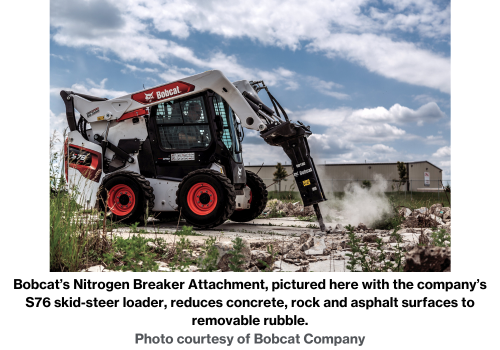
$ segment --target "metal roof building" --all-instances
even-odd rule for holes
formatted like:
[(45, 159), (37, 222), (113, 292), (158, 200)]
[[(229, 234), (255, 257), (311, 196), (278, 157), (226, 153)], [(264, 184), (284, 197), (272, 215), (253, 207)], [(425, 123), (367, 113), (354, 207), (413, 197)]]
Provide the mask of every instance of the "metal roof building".
[[(365, 181), (370, 181), (371, 185), (377, 184), (386, 186), (384, 192), (397, 191), (399, 186), (401, 191), (431, 191), (442, 187), (442, 169), (427, 161), (419, 161), (415, 162), (405, 162), (409, 181), (404, 184), (399, 185), (399, 175), (397, 167), (397, 163), (353, 163), (331, 164), (315, 164), (325, 192), (341, 192), (350, 183), (357, 182), (361, 184)], [(273, 174), (276, 170), (276, 164), (259, 166), (245, 165), (246, 169), (258, 174), (263, 179), (267, 186), (273, 183)], [(296, 186), (294, 181), (293, 176), (289, 176), (286, 181), (282, 181), (281, 186), (282, 191), (292, 190), (296, 190)], [(292, 174), (292, 168), (288, 159), (287, 164), (282, 163), (288, 174)], [(277, 186), (270, 186), (268, 190), (277, 190)]]

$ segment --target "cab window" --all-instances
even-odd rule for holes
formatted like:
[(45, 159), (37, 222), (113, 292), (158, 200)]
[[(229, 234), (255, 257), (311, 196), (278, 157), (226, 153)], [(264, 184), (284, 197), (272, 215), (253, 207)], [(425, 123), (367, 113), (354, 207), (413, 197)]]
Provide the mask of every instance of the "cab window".
[(204, 148), (208, 147), (211, 141), (211, 137), (210, 130), (203, 100), (203, 97), (196, 97), (188, 100), (178, 101), (169, 101), (157, 105), (155, 117), (158, 128), (162, 148), (167, 149), (185, 149)]

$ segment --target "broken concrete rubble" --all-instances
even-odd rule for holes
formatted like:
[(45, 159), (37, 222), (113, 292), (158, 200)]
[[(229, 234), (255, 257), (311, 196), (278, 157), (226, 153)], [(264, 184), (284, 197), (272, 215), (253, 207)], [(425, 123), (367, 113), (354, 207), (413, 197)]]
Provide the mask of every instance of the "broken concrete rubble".
[[(229, 265), (230, 251), (234, 250), (232, 241), (236, 237), (245, 238), (243, 251), (244, 259), (243, 269), (248, 272), (269, 271), (267, 266), (284, 271), (345, 271), (349, 252), (356, 251), (350, 247), (346, 229), (341, 223), (335, 223), (334, 229), (325, 234), (314, 227), (309, 227), (309, 222), (300, 221), (295, 218), (275, 218), (273, 219), (257, 219), (247, 224), (227, 222), (217, 229), (205, 230), (197, 230), (200, 235), (187, 238), (192, 242), (197, 242), (192, 253), (185, 252), (187, 257), (198, 259), (204, 255), (204, 243), (207, 237), (217, 237), (215, 245), (219, 254), (216, 267), (223, 271), (230, 271)], [(393, 231), (375, 229), (363, 223), (353, 225), (355, 236), (361, 241), (360, 246), (367, 249), (368, 255), (373, 261), (379, 263), (376, 257), (382, 250), (385, 254), (384, 261), (401, 261), (398, 254), (408, 252), (407, 259), (416, 266), (416, 256), (412, 256), (408, 253), (419, 245), (427, 247), (432, 246), (434, 237), (432, 228), (442, 229), (451, 234), (451, 208), (440, 205), (434, 205), (429, 208), (421, 208), (414, 210), (407, 208), (400, 208), (399, 213), (403, 219), (401, 228), (394, 236)], [(160, 271), (171, 271), (168, 259), (158, 263)], [(286, 203), (281, 210), (289, 212), (296, 209), (299, 203)], [(107, 272), (106, 267), (89, 267), (89, 271), (100, 271)], [(148, 243), (151, 248), (159, 249), (158, 244)], [(195, 265), (188, 268), (192, 272), (199, 270)], [(382, 239), (382, 247), (377, 247), (377, 239)], [(175, 232), (176, 223), (172, 223), (172, 231)], [(336, 212), (334, 216), (336, 221), (340, 215)], [(419, 266), (422, 270), (429, 268)]]
[(259, 268), (267, 268), (273, 265), (274, 261), (272, 260), (274, 260), (272, 255), (266, 252), (259, 250), (252, 250), (251, 253), (251, 259), (253, 264)]
[[(233, 249), (233, 242), (217, 242), (214, 244), (218, 251), (219, 257), (217, 263), (217, 267), (223, 271), (230, 271), (229, 261), (233, 255), (229, 254)], [(243, 266), (245, 269), (251, 261), (251, 255), (250, 246), (247, 240), (242, 239), (243, 244), (243, 248), (241, 252), (243, 256), (244, 265)]]
[(362, 241), (364, 242), (371, 243), (375, 243), (377, 241), (378, 237), (379, 236), (375, 235), (370, 234), (370, 235), (363, 236)]
[(451, 272), (451, 248), (431, 247), (417, 247), (406, 254), (406, 263), (404, 271), (407, 272)]
[(408, 208), (403, 208), (399, 210), (399, 214), (404, 217), (406, 218), (410, 216), (412, 213), (412, 211)]
[(359, 231), (360, 230), (368, 230), (368, 228), (365, 224), (361, 223), (359, 223), (357, 227)]
[(307, 250), (305, 252), (306, 255), (323, 255), (326, 248), (325, 239), (324, 237), (314, 237), (313, 241), (313, 245)]
[[(433, 204), (430, 209), (423, 207), (412, 211), (408, 208), (401, 208), (398, 213), (405, 219), (403, 222), (402, 227), (422, 228), (431, 227), (443, 228), (451, 225), (451, 208), (447, 207), (444, 207), (440, 204)], [(409, 211), (412, 213), (408, 215)]]
[(265, 217), (269, 215), (274, 209), (276, 212), (285, 216), (300, 216), (304, 217), (316, 215), (314, 211), (313, 206), (309, 206), (305, 207), (299, 202), (291, 203), (287, 203), (276, 199), (268, 200), (266, 207), (261, 215)]

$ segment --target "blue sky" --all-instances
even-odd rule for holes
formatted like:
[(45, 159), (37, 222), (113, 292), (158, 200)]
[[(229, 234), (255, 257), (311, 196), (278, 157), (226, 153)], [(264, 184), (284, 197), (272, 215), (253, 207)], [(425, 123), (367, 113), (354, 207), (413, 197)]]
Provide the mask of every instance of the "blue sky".
[[(157, 85), (211, 69), (220, 69), (232, 80), (264, 80), (273, 94), (288, 111), (291, 118), (309, 124), (315, 134), (309, 139), (315, 162), (387, 162), (428, 160), (443, 169), (443, 179), (451, 178), (450, 115), (450, 31), (450, 1), (416, 0), (286, 1), (114, 1), (51, 1), (50, 58), (50, 108), (51, 130), (61, 130), (65, 127), (64, 106), (58, 92), (65, 89), (111, 98)], [(247, 130), (242, 153), (246, 164), (272, 163), (287, 160), (282, 150), (265, 144), (256, 133)]]

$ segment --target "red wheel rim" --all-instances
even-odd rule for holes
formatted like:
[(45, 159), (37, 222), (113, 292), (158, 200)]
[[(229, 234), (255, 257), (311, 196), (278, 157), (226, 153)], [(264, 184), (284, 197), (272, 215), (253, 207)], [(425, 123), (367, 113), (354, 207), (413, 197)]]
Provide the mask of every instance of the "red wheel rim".
[(136, 200), (135, 195), (132, 189), (128, 186), (123, 184), (113, 186), (109, 192), (107, 203), (112, 213), (119, 216), (123, 216), (131, 213), (135, 205)]
[(211, 213), (215, 209), (218, 200), (216, 191), (210, 184), (201, 182), (203, 183), (198, 183), (192, 186), (189, 191), (187, 197), (187, 203), (191, 211), (198, 215), (207, 215)]

